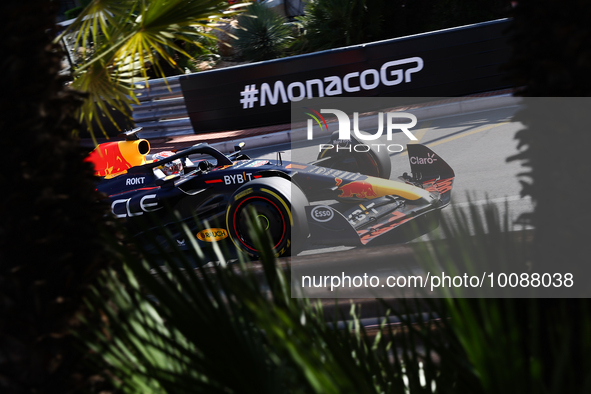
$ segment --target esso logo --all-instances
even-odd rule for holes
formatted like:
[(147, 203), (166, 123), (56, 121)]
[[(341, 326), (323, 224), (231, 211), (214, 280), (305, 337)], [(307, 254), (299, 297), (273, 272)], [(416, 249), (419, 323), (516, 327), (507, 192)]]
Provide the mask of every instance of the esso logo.
[(311, 214), (312, 217), (315, 221), (320, 222), (327, 222), (333, 219), (334, 215), (334, 213), (331, 208), (330, 208), (326, 206), (317, 206), (312, 209)]

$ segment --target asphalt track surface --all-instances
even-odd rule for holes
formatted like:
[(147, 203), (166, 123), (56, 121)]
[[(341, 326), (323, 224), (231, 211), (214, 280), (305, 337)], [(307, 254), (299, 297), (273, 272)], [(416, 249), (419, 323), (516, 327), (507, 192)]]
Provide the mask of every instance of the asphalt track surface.
[[(452, 207), (466, 208), (470, 202), (483, 207), (488, 201), (495, 203), (503, 215), (507, 207), (513, 230), (520, 230), (524, 227), (517, 221), (521, 214), (532, 210), (532, 200), (520, 196), (521, 186), (518, 179), (518, 174), (527, 170), (518, 162), (507, 162), (507, 158), (518, 153), (517, 142), (514, 138), (517, 131), (523, 127), (520, 123), (513, 122), (512, 118), (518, 107), (512, 106), (467, 114), (455, 115), (423, 120), (418, 119), (418, 124), (411, 130), (420, 143), (427, 145), (441, 157), (454, 169), (456, 176), (453, 189), (451, 205), (444, 209), (444, 214), (450, 216)], [(314, 140), (294, 143), (269, 146), (245, 151), (253, 158), (261, 158), (276, 160), (276, 151), (282, 151), (283, 160), (307, 163), (315, 160), (318, 153), (318, 144), (327, 142), (328, 137), (321, 137)], [(399, 153), (391, 153), (392, 169), (391, 179), (395, 179), (404, 172), (411, 172), (406, 151)], [(344, 250), (348, 248), (338, 247), (304, 251), (301, 255)], [(404, 145), (410, 140), (401, 133), (394, 136), (392, 142)]]

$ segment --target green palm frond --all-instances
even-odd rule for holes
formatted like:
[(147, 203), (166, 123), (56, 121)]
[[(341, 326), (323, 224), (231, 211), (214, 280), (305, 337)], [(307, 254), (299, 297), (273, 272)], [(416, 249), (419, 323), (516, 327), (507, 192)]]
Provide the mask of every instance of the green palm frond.
[(113, 110), (128, 116), (131, 122), (131, 104), (138, 101), (132, 87), (135, 80), (133, 71), (129, 72), (120, 72), (116, 69), (110, 68), (100, 62), (96, 62), (78, 73), (77, 78), (72, 82), (72, 87), (87, 94), (82, 106), (79, 111), (79, 116), (80, 122), (88, 127), (94, 140), (94, 135), (93, 130), (96, 124), (106, 135), (103, 123), (105, 118), (109, 120), (112, 124), (117, 124), (112, 115)]
[(293, 38), (291, 36), (291, 29), (285, 24), (287, 20), (261, 3), (254, 3), (247, 8), (244, 14), (238, 17), (238, 23), (239, 27), (236, 31), (236, 39), (233, 44), (241, 53), (246, 60), (257, 61), (273, 59), (281, 56)]
[(69, 34), (76, 32), (76, 48), (89, 42), (99, 42), (103, 37), (109, 41), (114, 27), (116, 31), (121, 31), (129, 18), (135, 13), (135, 9), (139, 3), (133, 0), (124, 0), (120, 1), (114, 0), (94, 0), (89, 4), (75, 20), (56, 40), (57, 41)]
[(160, 60), (177, 68), (177, 62), (171, 52), (190, 58), (190, 54), (178, 43), (183, 41), (200, 47), (199, 37), (215, 38), (206, 31), (216, 28), (215, 23), (240, 12), (246, 3), (231, 6), (218, 0), (144, 0), (140, 1), (124, 0), (94, 0), (84, 10), (73, 23), (57, 40), (68, 34), (76, 34), (74, 52), (81, 53), (84, 57), (73, 72), (73, 86), (88, 94), (81, 118), (91, 125), (90, 121), (96, 120), (104, 134), (101, 118), (104, 117), (120, 128), (109, 114), (109, 108), (130, 114), (130, 105), (136, 101), (133, 91), (134, 78), (148, 79), (148, 69), (152, 69), (157, 76), (165, 77)]

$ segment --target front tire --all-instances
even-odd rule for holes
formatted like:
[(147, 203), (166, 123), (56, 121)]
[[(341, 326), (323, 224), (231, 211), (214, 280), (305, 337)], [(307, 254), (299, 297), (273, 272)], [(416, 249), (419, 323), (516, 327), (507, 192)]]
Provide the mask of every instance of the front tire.
[(258, 258), (260, 254), (256, 241), (251, 234), (251, 229), (249, 225), (250, 209), (254, 210), (256, 218), (262, 227), (269, 235), (276, 257), (286, 256), (297, 253), (302, 247), (308, 235), (308, 230), (304, 207), (309, 204), (302, 191), (288, 180), (280, 177), (256, 178), (238, 189), (230, 199), (226, 215), (226, 224), (231, 240), (239, 250), (254, 258)]

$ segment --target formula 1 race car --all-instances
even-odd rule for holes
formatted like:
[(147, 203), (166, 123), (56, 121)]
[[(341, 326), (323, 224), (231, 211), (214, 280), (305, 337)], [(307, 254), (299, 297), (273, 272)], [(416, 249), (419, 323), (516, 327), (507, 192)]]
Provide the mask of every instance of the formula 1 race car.
[[(123, 134), (127, 140), (100, 144), (86, 160), (95, 164), (95, 174), (100, 177), (97, 190), (107, 195), (113, 215), (124, 220), (134, 236), (164, 244), (174, 238), (181, 248), (195, 241), (206, 249), (214, 242), (225, 243), (255, 258), (259, 253), (251, 236), (247, 218), (254, 212), (264, 229), (268, 230), (277, 256), (293, 254), (313, 245), (337, 245), (358, 246), (409, 241), (403, 230), (411, 221), (419, 225), (423, 234), (438, 225), (430, 217), (449, 204), (455, 174), (450, 166), (434, 152), (419, 143), (407, 145), (411, 174), (403, 173), (398, 180), (390, 180), (390, 158), (387, 152), (372, 148), (360, 153), (349, 148), (358, 142), (354, 137), (349, 141), (336, 140), (335, 134), (315, 162), (307, 164), (283, 161), (279, 153), (276, 160), (251, 159), (243, 152), (241, 143), (232, 154), (224, 154), (207, 144), (201, 143), (180, 151), (156, 154), (149, 160), (145, 159), (151, 148), (148, 141), (137, 136), (138, 128)], [(164, 231), (155, 222), (165, 225), (172, 237), (143, 237), (148, 233), (152, 234)], [(188, 243), (179, 223), (185, 224), (195, 238)], [(157, 220), (148, 223), (147, 216)]]

